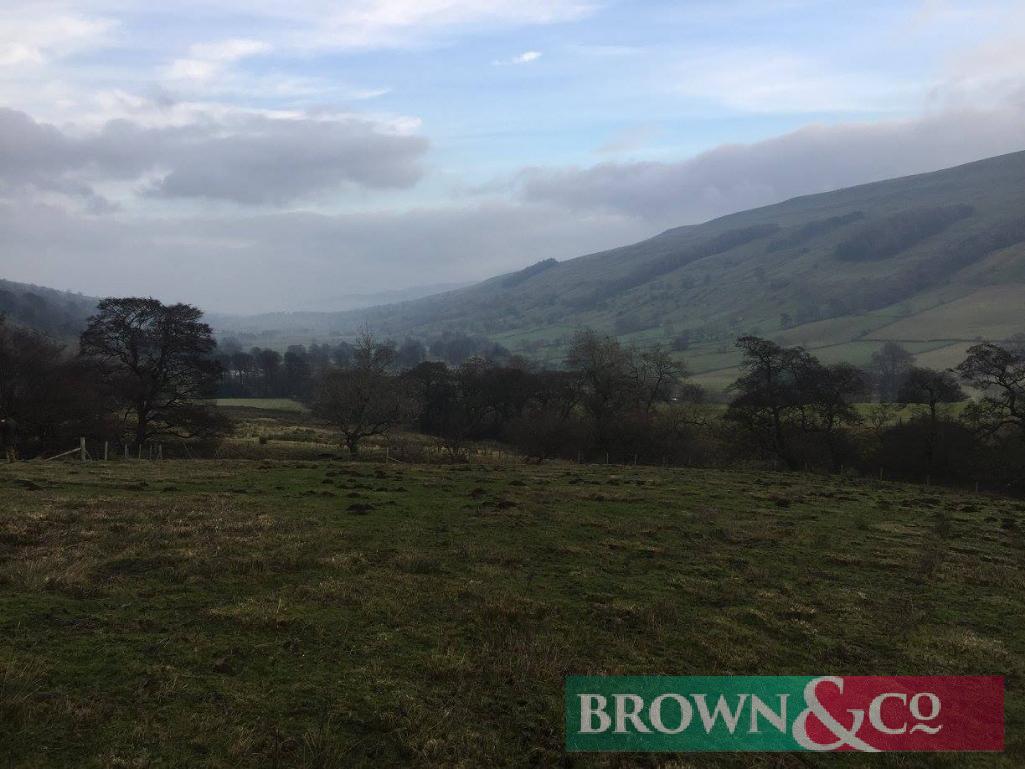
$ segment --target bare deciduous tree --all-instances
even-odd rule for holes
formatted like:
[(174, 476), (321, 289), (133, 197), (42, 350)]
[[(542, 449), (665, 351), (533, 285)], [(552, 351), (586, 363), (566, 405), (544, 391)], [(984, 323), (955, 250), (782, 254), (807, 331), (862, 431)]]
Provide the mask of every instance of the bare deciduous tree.
[(81, 355), (99, 362), (106, 370), (106, 381), (123, 414), (123, 422), (133, 435), (136, 445), (161, 434), (184, 438), (211, 437), (223, 433), (228, 426), (224, 418), (204, 405), (203, 400), (214, 392), (220, 377), (220, 364), (210, 357), (216, 346), (210, 327), (201, 320), (203, 312), (192, 306), (184, 304), (165, 305), (153, 298), (109, 298), (99, 302), (97, 314), (91, 318), (80, 340)]
[(967, 384), (982, 391), (983, 397), (966, 409), (966, 416), (980, 426), (986, 433), (994, 434), (1006, 428), (1016, 428), (1025, 440), (1025, 354), (1012, 347), (1007, 348), (994, 344), (980, 344), (968, 349), (968, 357), (955, 369)]
[(358, 456), (361, 444), (366, 438), (387, 433), (406, 413), (405, 381), (388, 373), (395, 359), (395, 349), (390, 345), (378, 343), (368, 331), (364, 330), (355, 347), (350, 363), (345, 367), (326, 370), (317, 381), (312, 406), (314, 414), (340, 429), (352, 456)]

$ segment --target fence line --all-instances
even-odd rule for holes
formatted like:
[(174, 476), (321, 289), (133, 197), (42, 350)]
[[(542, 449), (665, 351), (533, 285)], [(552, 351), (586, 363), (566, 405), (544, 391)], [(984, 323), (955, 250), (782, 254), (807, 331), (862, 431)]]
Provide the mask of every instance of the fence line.
[[(85, 436), (79, 438), (79, 446), (43, 459), (43, 461), (51, 461), (77, 454), (81, 461), (111, 461), (110, 441), (103, 441), (102, 460), (96, 459), (88, 449), (88, 442)], [(164, 457), (162, 442), (155, 443), (147, 442), (148, 460), (155, 461), (161, 461)], [(131, 460), (130, 444), (124, 442), (123, 446), (124, 460)], [(137, 454), (137, 460), (143, 460), (143, 445), (139, 444)]]

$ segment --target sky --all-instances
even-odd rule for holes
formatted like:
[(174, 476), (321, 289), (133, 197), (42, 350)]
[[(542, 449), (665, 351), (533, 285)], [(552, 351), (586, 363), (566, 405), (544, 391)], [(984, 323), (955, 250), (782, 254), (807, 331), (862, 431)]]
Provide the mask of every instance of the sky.
[(177, 0), (169, 4), (143, 0), (0, 0), (0, 277), (97, 295), (150, 295), (228, 313), (330, 309), (338, 297), (482, 279), (553, 257), (560, 260), (640, 240), (662, 230), (801, 195), (931, 170), (1025, 148), (1025, 4), (1020, 0), (644, 0)]

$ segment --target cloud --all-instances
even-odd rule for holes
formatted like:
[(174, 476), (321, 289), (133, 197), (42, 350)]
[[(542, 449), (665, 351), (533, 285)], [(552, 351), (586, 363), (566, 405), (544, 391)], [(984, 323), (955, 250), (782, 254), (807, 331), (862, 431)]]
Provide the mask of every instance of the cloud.
[(493, 65), (498, 66), (527, 64), (536, 61), (541, 58), (543, 54), (538, 51), (530, 50), (515, 56), (508, 59), (494, 60)]
[(773, 114), (872, 112), (906, 109), (909, 96), (917, 99), (921, 86), (915, 82), (901, 82), (899, 78), (836, 71), (827, 63), (801, 54), (770, 49), (716, 50), (688, 53), (672, 65), (673, 91), (678, 94), (698, 99), (736, 111)]
[[(184, 18), (192, 17), (208, 21), (227, 19), (236, 27), (261, 28), (274, 33), (274, 47), (307, 52), (310, 48), (345, 49), (374, 49), (416, 46), (433, 43), (450, 35), (570, 22), (589, 16), (598, 7), (598, 0), (343, 0), (220, 0), (215, 4), (202, 0), (175, 0), (174, 9)], [(0, 29), (11, 30), (10, 37), (15, 42), (50, 36), (62, 19), (86, 19), (85, 15), (98, 16), (139, 14), (148, 8), (143, 0), (48, 0), (44, 3), (27, 2), (25, 15), (3, 14)], [(0, 52), (8, 35), (0, 32)], [(208, 55), (189, 56), (208, 61)], [(8, 18), (18, 20), (17, 28)]]
[(931, 96), (934, 102), (952, 104), (967, 103), (997, 105), (1010, 101), (1022, 102), (1025, 87), (1025, 10), (1021, 10), (1008, 24), (1009, 31), (978, 45), (952, 55), (946, 63), (943, 81), (933, 89)]
[(0, 66), (9, 67), (42, 65), (53, 59), (64, 57), (105, 42), (118, 24), (113, 20), (99, 17), (89, 17), (77, 14), (60, 14), (55, 17), (51, 14), (32, 15), (28, 7), (20, 12), (0, 12)]
[(168, 137), (168, 154), (173, 169), (147, 192), (154, 197), (207, 198), (228, 200), (244, 204), (281, 204), (323, 191), (335, 190), (346, 184), (378, 189), (410, 187), (420, 179), (422, 172), (419, 161), (429, 145), (423, 137), (382, 132), (376, 124), (362, 120), (277, 120), (255, 117), (248, 120), (230, 136), (202, 136), (193, 141), (194, 129)]
[(280, 204), (353, 186), (368, 189), (407, 188), (416, 183), (422, 175), (421, 160), (429, 145), (424, 138), (366, 118), (352, 116), (273, 118), (262, 115), (226, 113), (221, 119), (170, 127), (150, 128), (128, 120), (112, 120), (96, 132), (76, 137), (15, 110), (0, 109), (0, 188), (10, 193), (30, 189), (61, 192), (74, 197), (95, 198), (95, 185), (107, 180), (152, 179), (143, 193), (150, 198), (194, 198), (223, 200), (241, 204)]
[(168, 76), (173, 80), (180, 79), (205, 81), (219, 75), (230, 65), (245, 58), (269, 52), (272, 48), (268, 43), (257, 40), (243, 39), (230, 39), (212, 43), (196, 44), (190, 47), (189, 57), (174, 60), (168, 69)]
[(595, 152), (600, 155), (615, 155), (630, 152), (641, 148), (648, 144), (658, 131), (651, 125), (641, 125), (625, 128), (615, 133), (608, 141), (597, 148)]
[(544, 25), (580, 19), (593, 11), (593, 3), (580, 0), (356, 0), (325, 16), (315, 30), (313, 42), (329, 47), (350, 48), (376, 48), (403, 47), (430, 42), (447, 33), (470, 29), (496, 29), (502, 27)]
[(908, 120), (809, 126), (779, 137), (747, 145), (724, 145), (679, 162), (602, 163), (588, 168), (527, 169), (514, 182), (524, 200), (561, 205), (576, 211), (618, 212), (665, 226), (691, 223), (793, 197), (894, 177), (938, 169), (1025, 148), (1025, 101), (990, 110), (950, 110)]

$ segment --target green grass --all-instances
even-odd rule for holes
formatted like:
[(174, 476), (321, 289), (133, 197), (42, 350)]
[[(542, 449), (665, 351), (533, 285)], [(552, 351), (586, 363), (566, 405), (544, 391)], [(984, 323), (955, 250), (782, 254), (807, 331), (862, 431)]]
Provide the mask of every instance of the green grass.
[(1023, 330), (1022, 316), (1025, 312), (1025, 282), (981, 287), (967, 295), (933, 307), (874, 331), (872, 335), (885, 339), (955, 339), (962, 340), (987, 339), (1005, 339)]
[(215, 400), (218, 407), (229, 408), (240, 408), (257, 409), (267, 411), (277, 411), (291, 413), (305, 412), (307, 408), (297, 401), (285, 398), (220, 398)]
[[(1025, 504), (918, 487), (792, 475), (565, 465), (423, 466), (263, 460), (237, 461), (23, 464), (0, 469), (0, 766), (81, 767), (773, 766), (1012, 767), (1024, 764), (1025, 584)], [(1008, 751), (1002, 756), (703, 756), (698, 758), (562, 755), (562, 683), (567, 674), (1006, 674)]]

